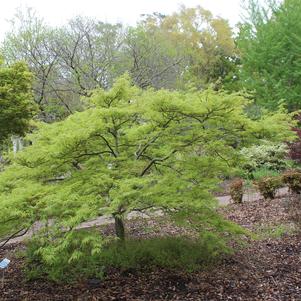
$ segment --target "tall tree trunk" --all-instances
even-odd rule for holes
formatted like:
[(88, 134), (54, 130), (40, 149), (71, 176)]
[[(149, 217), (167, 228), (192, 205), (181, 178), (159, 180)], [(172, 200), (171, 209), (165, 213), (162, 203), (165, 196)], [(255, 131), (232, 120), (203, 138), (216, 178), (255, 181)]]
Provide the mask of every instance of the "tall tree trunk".
[(114, 214), (113, 216), (115, 221), (115, 232), (117, 237), (122, 241), (126, 240), (125, 239), (125, 230), (123, 221), (122, 217), (118, 214)]

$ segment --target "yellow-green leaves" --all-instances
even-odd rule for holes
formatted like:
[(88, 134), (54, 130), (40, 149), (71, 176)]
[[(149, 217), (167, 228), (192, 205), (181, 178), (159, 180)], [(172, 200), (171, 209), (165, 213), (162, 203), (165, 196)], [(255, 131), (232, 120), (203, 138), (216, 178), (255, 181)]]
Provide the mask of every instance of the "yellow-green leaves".
[(96, 253), (100, 252), (100, 242), (91, 245), (96, 234), (89, 234), (90, 239), (76, 234), (76, 229), (84, 222), (106, 214), (122, 216), (133, 210), (155, 209), (202, 212), (204, 222), (219, 231), (223, 224), (213, 212), (215, 204), (212, 194), (221, 179), (240, 167), (240, 149), (268, 140), (278, 142), (288, 139), (291, 135), (292, 117), (282, 110), (274, 114), (267, 114), (256, 120), (251, 119), (244, 113), (248, 102), (242, 95), (215, 91), (211, 89), (200, 92), (193, 90), (186, 92), (143, 90), (133, 87), (127, 77), (123, 77), (108, 91), (95, 91), (92, 100), (93, 106), (82, 112), (76, 113), (63, 121), (49, 125), (41, 125), (39, 130), (28, 138), (34, 142), (17, 155), (13, 164), (0, 174), (0, 212), (4, 212), (7, 218), (12, 218), (12, 222), (6, 226), (1, 235), (12, 233), (16, 225), (16, 218), (20, 218), (25, 226), (30, 222), (46, 222), (49, 238), (43, 247), (45, 260), (49, 264), (53, 259), (53, 254), (58, 254), (63, 249), (70, 263), (76, 262), (88, 252)]

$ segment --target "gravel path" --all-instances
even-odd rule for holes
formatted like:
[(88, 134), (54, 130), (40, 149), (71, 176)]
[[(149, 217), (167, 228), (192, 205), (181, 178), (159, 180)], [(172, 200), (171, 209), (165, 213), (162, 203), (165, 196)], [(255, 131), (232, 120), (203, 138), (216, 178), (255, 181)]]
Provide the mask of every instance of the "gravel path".
[[(257, 192), (252, 192), (250, 193), (246, 192), (243, 196), (243, 202), (254, 201), (258, 200), (263, 197)], [(225, 196), (221, 196), (216, 198), (221, 206), (225, 206), (233, 202), (232, 201), (230, 194)], [(282, 188), (278, 189), (276, 196), (278, 198), (282, 197), (288, 194), (288, 188), (286, 187), (284, 188)]]

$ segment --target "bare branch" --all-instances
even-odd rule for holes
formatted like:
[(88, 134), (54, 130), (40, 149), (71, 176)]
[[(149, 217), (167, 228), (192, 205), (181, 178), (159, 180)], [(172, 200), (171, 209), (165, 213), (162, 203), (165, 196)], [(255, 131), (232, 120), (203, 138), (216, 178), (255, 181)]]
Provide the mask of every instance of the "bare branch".
[(141, 173), (140, 175), (141, 177), (145, 175), (146, 173), (152, 166), (154, 164), (157, 162), (162, 162), (168, 159), (174, 154), (178, 151), (177, 150), (173, 150), (171, 153), (163, 158), (156, 158), (152, 159), (149, 163), (144, 169)]
[(23, 228), (17, 231), (11, 235), (7, 238), (3, 240), (2, 245), (1, 243), (0, 248), (2, 248), (12, 239), (23, 236), (27, 233), (30, 228), (30, 227), (26, 228)]

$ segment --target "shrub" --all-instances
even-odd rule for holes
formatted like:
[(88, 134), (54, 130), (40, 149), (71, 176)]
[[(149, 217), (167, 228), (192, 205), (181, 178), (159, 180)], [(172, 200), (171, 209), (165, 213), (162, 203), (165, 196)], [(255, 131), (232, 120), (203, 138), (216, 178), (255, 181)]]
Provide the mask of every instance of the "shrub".
[[(157, 237), (146, 239), (132, 239), (125, 241), (124, 246), (121, 248), (118, 242), (111, 243), (104, 249), (99, 258), (101, 263), (107, 269), (112, 267), (124, 270), (133, 269), (145, 269), (157, 267), (172, 269), (179, 269), (187, 271), (193, 271), (205, 264), (212, 262), (223, 253), (227, 253), (230, 249), (228, 249), (224, 246), (217, 247), (217, 244), (207, 237), (193, 239), (186, 237), (177, 236), (173, 237), (165, 236), (167, 237)], [(211, 248), (214, 244), (214, 250)]]
[(294, 127), (292, 130), (296, 133), (297, 139), (293, 142), (288, 144), (289, 148), (289, 155), (291, 159), (300, 164), (301, 162), (301, 127), (300, 129), (301, 121), (301, 114), (300, 114), (296, 116), (296, 120), (298, 121), (298, 127)]
[(277, 189), (281, 187), (282, 186), (281, 177), (265, 177), (254, 183), (257, 187), (259, 191), (264, 198), (265, 200), (270, 199), (274, 199), (276, 194)]
[(68, 264), (68, 256), (60, 256), (60, 260), (53, 264), (43, 264), (38, 251), (40, 247), (38, 243), (33, 241), (28, 245), (27, 251), (28, 265), (31, 269), (27, 269), (27, 278), (34, 279), (46, 277), (57, 282), (63, 281), (65, 282), (88, 278), (95, 277), (100, 279), (114, 267), (123, 271), (145, 269), (151, 269), (157, 267), (172, 269), (179, 269), (187, 271), (193, 271), (206, 264), (213, 262), (222, 254), (229, 253), (231, 249), (225, 246), (220, 244), (220, 240), (217, 242), (212, 235), (204, 235), (197, 239), (192, 239), (184, 237), (158, 237), (146, 239), (128, 239), (122, 244), (118, 241), (112, 241), (107, 243), (99, 254), (88, 254), (72, 265)]
[[(87, 102), (89, 109), (79, 112), (58, 123), (42, 124), (28, 139), (34, 143), (17, 154), (10, 165), (0, 175), (0, 236), (4, 238), (10, 236), (19, 229), (26, 228), (35, 222), (52, 221), (45, 226), (46, 236), (40, 235), (39, 239), (42, 245), (36, 254), (42, 261), (47, 275), (51, 268), (53, 277), (65, 277), (64, 273), (78, 266), (87, 267), (94, 264), (98, 269), (97, 252), (102, 252), (102, 235), (96, 231), (86, 238), (86, 233), (79, 237), (77, 229), (82, 223), (106, 214), (114, 218), (116, 234), (122, 241), (127, 226), (122, 224), (126, 214), (134, 209), (140, 211), (161, 209), (165, 212), (189, 212), (185, 217), (188, 225), (192, 218), (198, 222), (200, 232), (209, 229), (211, 233), (215, 231), (216, 239), (211, 242), (211, 247), (220, 246), (225, 240), (220, 236), (226, 234), (229, 239), (235, 234), (233, 225), (228, 226), (216, 209), (216, 201), (212, 193), (223, 175), (235, 173), (241, 147), (260, 143), (263, 138), (281, 141), (291, 135), (291, 117), (284, 110), (271, 114), (263, 114), (259, 120), (252, 120), (244, 113), (249, 101), (238, 94), (230, 95), (223, 92), (219, 93), (210, 89), (201, 93), (192, 90), (187, 92), (142, 90), (132, 84), (127, 74), (116, 81), (111, 90), (98, 89)], [(93, 268), (85, 268), (88, 274), (95, 272)]]
[(256, 169), (253, 173), (252, 171), (252, 179), (257, 180), (259, 180), (266, 177), (275, 177), (280, 176), (281, 173), (278, 171), (265, 168), (258, 168), (260, 169)]
[(242, 203), (243, 195), (243, 181), (241, 179), (237, 179), (233, 181), (230, 186), (230, 193), (232, 200), (236, 203)]
[(99, 262), (98, 257), (102, 249), (103, 240), (99, 232), (88, 229), (83, 229), (77, 231), (71, 232), (53, 241), (53, 245), (49, 246), (48, 239), (54, 239), (47, 237), (46, 233), (42, 233), (40, 237), (37, 236), (30, 240), (25, 251), (26, 265), (26, 275), (28, 280), (40, 278), (47, 278), (52, 281), (59, 282), (71, 282), (82, 279), (93, 277), (101, 278), (103, 275), (103, 267)]
[(300, 164), (301, 162), (301, 129), (294, 129), (294, 130), (298, 136), (298, 139), (294, 142), (289, 144), (289, 150), (290, 148), (289, 154), (290, 158), (294, 161)]
[(301, 171), (297, 170), (290, 170), (284, 173), (283, 172), (282, 179), (283, 183), (287, 184), (291, 192), (299, 194), (301, 193)]
[(279, 171), (283, 170), (288, 167), (288, 162), (286, 159), (288, 152), (288, 148), (286, 144), (265, 143), (265, 144), (257, 146), (253, 146), (248, 148), (244, 148), (241, 150), (241, 154), (245, 163), (243, 163), (243, 168), (251, 174), (258, 169), (261, 169)]

